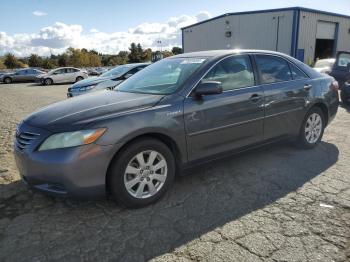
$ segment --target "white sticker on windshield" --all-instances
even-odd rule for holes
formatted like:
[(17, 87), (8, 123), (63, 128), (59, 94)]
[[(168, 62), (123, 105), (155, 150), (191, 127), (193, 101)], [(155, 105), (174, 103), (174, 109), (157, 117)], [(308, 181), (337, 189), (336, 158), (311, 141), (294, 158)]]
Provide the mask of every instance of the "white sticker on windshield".
[(181, 64), (198, 64), (203, 63), (204, 60), (205, 62), (205, 59), (193, 58), (188, 58), (190, 59), (186, 59), (181, 62)]

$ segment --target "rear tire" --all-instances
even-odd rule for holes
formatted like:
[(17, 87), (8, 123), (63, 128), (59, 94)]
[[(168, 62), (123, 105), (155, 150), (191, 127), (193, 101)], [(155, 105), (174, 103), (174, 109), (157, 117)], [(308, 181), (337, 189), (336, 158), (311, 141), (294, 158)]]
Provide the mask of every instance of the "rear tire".
[(145, 138), (134, 141), (119, 153), (112, 163), (109, 175), (108, 186), (114, 200), (127, 207), (136, 208), (147, 206), (157, 201), (162, 197), (172, 184), (175, 176), (175, 160), (172, 152), (167, 146), (158, 140), (151, 138)]
[(53, 80), (49, 78), (48, 78), (44, 80), (44, 84), (47, 85), (52, 85), (53, 84)]
[(12, 79), (9, 77), (5, 77), (7, 78), (3, 78), (5, 79), (3, 80), (5, 84), (9, 84), (12, 83)]
[(83, 77), (79, 76), (76, 78), (76, 82), (78, 82), (84, 79)]
[(319, 144), (322, 139), (325, 127), (325, 117), (323, 111), (318, 107), (312, 107), (306, 115), (304, 119), (299, 133), (298, 140), (298, 144), (301, 148), (306, 149), (311, 149), (315, 147)]

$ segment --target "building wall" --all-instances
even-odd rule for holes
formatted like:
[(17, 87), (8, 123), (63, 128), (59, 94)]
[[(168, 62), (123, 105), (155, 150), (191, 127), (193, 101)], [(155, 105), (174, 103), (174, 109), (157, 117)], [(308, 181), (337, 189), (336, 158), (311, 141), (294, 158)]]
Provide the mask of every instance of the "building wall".
[(338, 32), (338, 39), (336, 40), (337, 44), (336, 51), (350, 51), (350, 35), (349, 31), (350, 27), (350, 18), (340, 17), (318, 13), (314, 13), (302, 11), (300, 13), (299, 38), (298, 36), (298, 49), (304, 49), (304, 62), (309, 63), (314, 61), (315, 47), (316, 43), (317, 21), (327, 21), (332, 22), (339, 23)]
[[(277, 50), (290, 55), (291, 49), (293, 22), (293, 10), (288, 11), (270, 12), (263, 13), (249, 14), (230, 15), (187, 28), (183, 30), (184, 51), (188, 52), (221, 49), (232, 49), (236, 48), (247, 49), (263, 49), (276, 51), (277, 33), (277, 17), (280, 17), (278, 44)], [(231, 38), (226, 37), (225, 32), (230, 30), (232, 34)]]

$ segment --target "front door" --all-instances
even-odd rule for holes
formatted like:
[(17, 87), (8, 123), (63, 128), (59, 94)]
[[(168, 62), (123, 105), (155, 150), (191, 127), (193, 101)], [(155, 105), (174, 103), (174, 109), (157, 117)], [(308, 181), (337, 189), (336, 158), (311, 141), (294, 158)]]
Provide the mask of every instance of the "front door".
[(255, 85), (255, 80), (250, 58), (248, 55), (236, 55), (224, 59), (211, 69), (202, 80), (206, 80), (221, 81), (224, 92), (220, 94), (203, 96), (199, 98), (192, 96), (187, 97), (184, 102), (184, 109), (185, 125), (188, 148), (188, 156), (190, 161), (202, 158), (249, 145), (262, 140), (263, 136), (263, 120), (264, 116), (263, 101), (263, 92), (261, 87)]

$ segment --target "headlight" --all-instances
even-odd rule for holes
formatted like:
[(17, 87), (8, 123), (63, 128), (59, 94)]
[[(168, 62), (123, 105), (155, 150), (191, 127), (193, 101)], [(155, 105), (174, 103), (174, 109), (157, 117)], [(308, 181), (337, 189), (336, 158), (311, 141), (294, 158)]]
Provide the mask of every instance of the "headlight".
[(83, 130), (79, 131), (71, 132), (60, 133), (52, 135), (45, 140), (39, 148), (39, 151), (49, 150), (54, 149), (72, 147), (76, 146), (89, 144), (95, 142), (98, 138), (102, 136), (106, 130), (106, 128), (98, 128), (100, 129), (88, 130)]
[(92, 89), (96, 87), (96, 85), (93, 85), (89, 86), (81, 87), (80, 86), (79, 91), (87, 91)]

